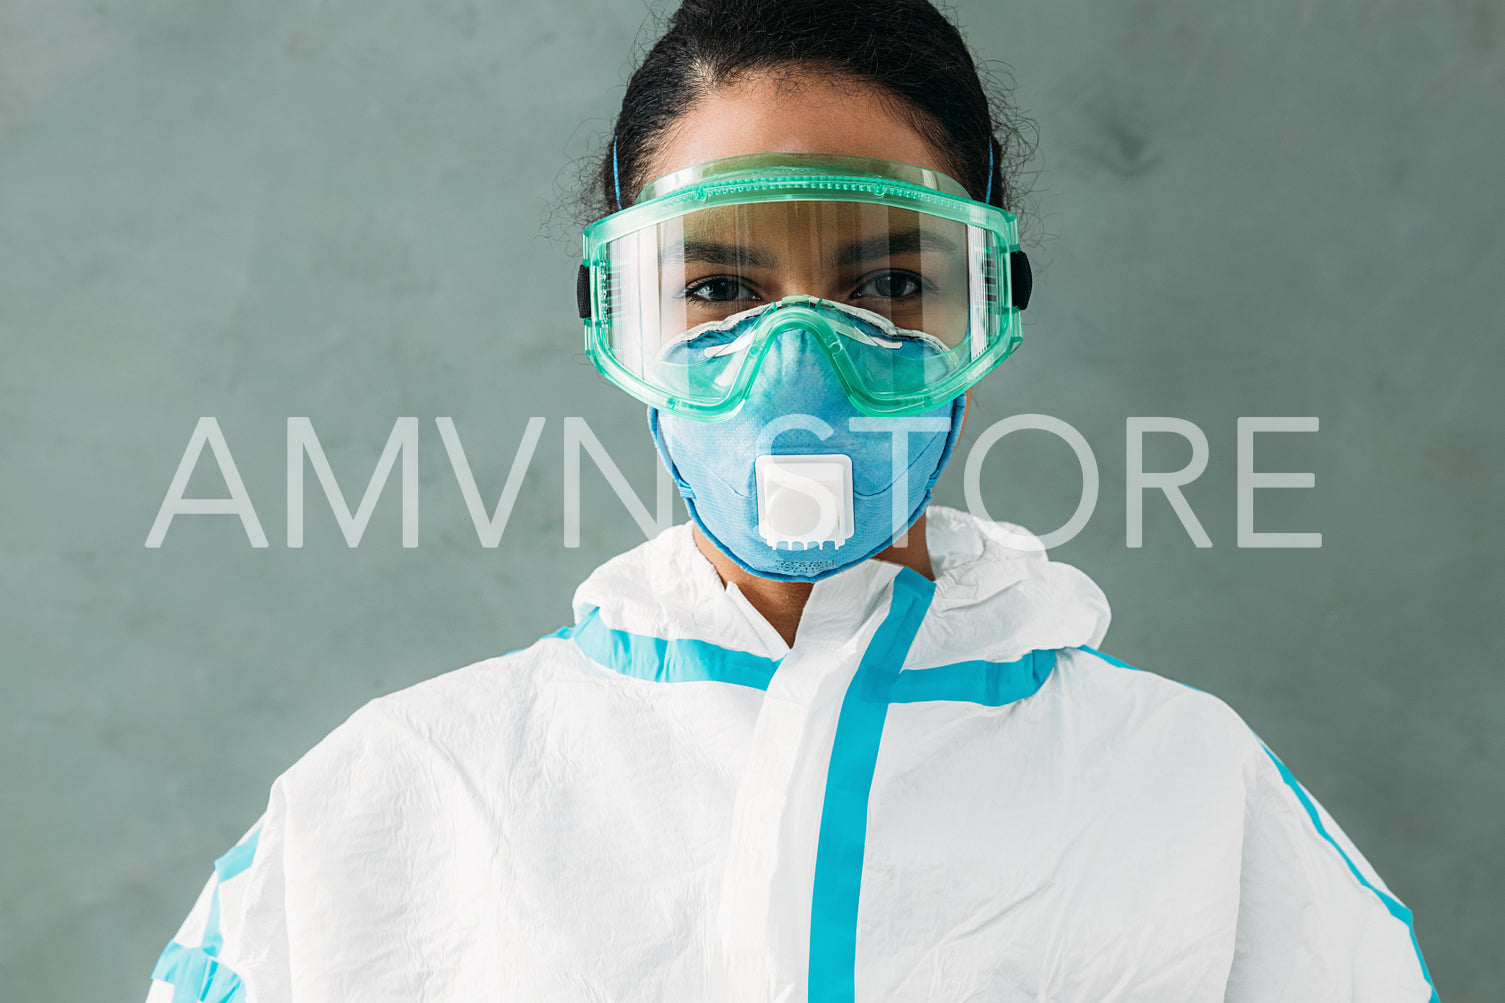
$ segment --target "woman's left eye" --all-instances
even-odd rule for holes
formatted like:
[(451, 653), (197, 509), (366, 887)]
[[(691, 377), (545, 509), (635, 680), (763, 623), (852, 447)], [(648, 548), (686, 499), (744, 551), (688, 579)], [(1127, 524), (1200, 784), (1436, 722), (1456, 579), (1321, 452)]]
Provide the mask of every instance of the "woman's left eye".
[(887, 272), (872, 277), (863, 282), (853, 293), (853, 299), (869, 296), (885, 299), (901, 299), (921, 292), (921, 284), (917, 277), (903, 272)]

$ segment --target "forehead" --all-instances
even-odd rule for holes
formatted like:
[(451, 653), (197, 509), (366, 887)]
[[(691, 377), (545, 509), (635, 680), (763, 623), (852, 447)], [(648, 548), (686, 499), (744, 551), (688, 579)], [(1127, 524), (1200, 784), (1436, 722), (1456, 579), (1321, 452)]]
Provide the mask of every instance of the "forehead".
[(821, 153), (875, 158), (908, 163), (947, 174), (951, 169), (945, 158), (895, 109), (897, 99), (871, 84), (809, 72), (802, 74), (756, 74), (712, 90), (689, 107), (669, 129), (644, 174), (645, 181), (692, 165), (726, 157), (765, 152)]

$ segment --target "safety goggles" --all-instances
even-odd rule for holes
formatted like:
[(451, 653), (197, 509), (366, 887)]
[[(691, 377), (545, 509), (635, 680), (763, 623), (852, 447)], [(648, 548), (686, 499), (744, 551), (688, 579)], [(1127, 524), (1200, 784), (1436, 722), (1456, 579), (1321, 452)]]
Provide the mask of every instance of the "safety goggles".
[(1008, 356), (1021, 341), (1019, 313), (1029, 301), (1030, 275), (1013, 214), (974, 200), (949, 176), (910, 165), (864, 158), (782, 153), (728, 158), (694, 166), (659, 179), (644, 189), (635, 204), (586, 227), (577, 294), (589, 358), (606, 377), (631, 395), (659, 409), (702, 420), (724, 418), (740, 408), (774, 339), (798, 330), (822, 348), (855, 408), (874, 416), (917, 414), (959, 396)]

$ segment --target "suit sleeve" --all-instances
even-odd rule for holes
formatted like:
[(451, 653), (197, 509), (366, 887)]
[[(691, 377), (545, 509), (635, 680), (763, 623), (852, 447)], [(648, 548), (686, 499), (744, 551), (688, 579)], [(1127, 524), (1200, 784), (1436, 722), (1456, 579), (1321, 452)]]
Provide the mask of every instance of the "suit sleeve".
[[(361, 708), (273, 782), (264, 815), (233, 848), (220, 857), (189, 915), (156, 964), (147, 1003), (284, 1003), (293, 998), (295, 965), (300, 994), (325, 999), (370, 999), (369, 974), (363, 967), (373, 948), (371, 938), (327, 937), (321, 931), (354, 917), (401, 915), (406, 885), (388, 875), (371, 876), (372, 861), (396, 846), (404, 824), (413, 817), (442, 820), (448, 817), (426, 782), (425, 739), (387, 711), (387, 701), (380, 697)], [(331, 954), (331, 941), (341, 949)]]
[(288, 998), (288, 949), (282, 908), (283, 886), (280, 839), (281, 791), (275, 784), (267, 810), (238, 843), (214, 861), (213, 871), (184, 922), (163, 951), (152, 972), (146, 1003), (178, 1003), (185, 1000), (207, 1003), (265, 1003)]
[(1258, 743), (1257, 764), (1246, 802), (1235, 948), (1225, 999), (1229, 1003), (1274, 1003), (1315, 999), (1361, 1003), (1425, 1003), (1438, 1000), (1416, 939), (1410, 911), (1397, 899), (1335, 821), (1263, 743)]
[(215, 861), (213, 871), (179, 930), (162, 952), (152, 972), (146, 1003), (170, 1003), (181, 998), (209, 1003), (245, 1003), (246, 995), (241, 976), (224, 961), (225, 944), (223, 922), (225, 902), (230, 886), (243, 883), (243, 876), (254, 859), (265, 820), (263, 816), (235, 846)]

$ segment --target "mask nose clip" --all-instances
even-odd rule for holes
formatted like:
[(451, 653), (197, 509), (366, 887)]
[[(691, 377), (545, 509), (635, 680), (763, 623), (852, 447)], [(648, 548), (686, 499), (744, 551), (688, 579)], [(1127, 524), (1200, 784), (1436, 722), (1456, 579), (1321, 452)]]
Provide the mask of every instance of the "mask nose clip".
[(764, 323), (769, 337), (778, 336), (789, 330), (799, 330), (814, 335), (833, 335), (834, 331), (830, 319), (822, 314), (822, 309), (829, 310), (836, 309), (835, 304), (817, 297), (801, 294), (792, 294), (772, 304)]

